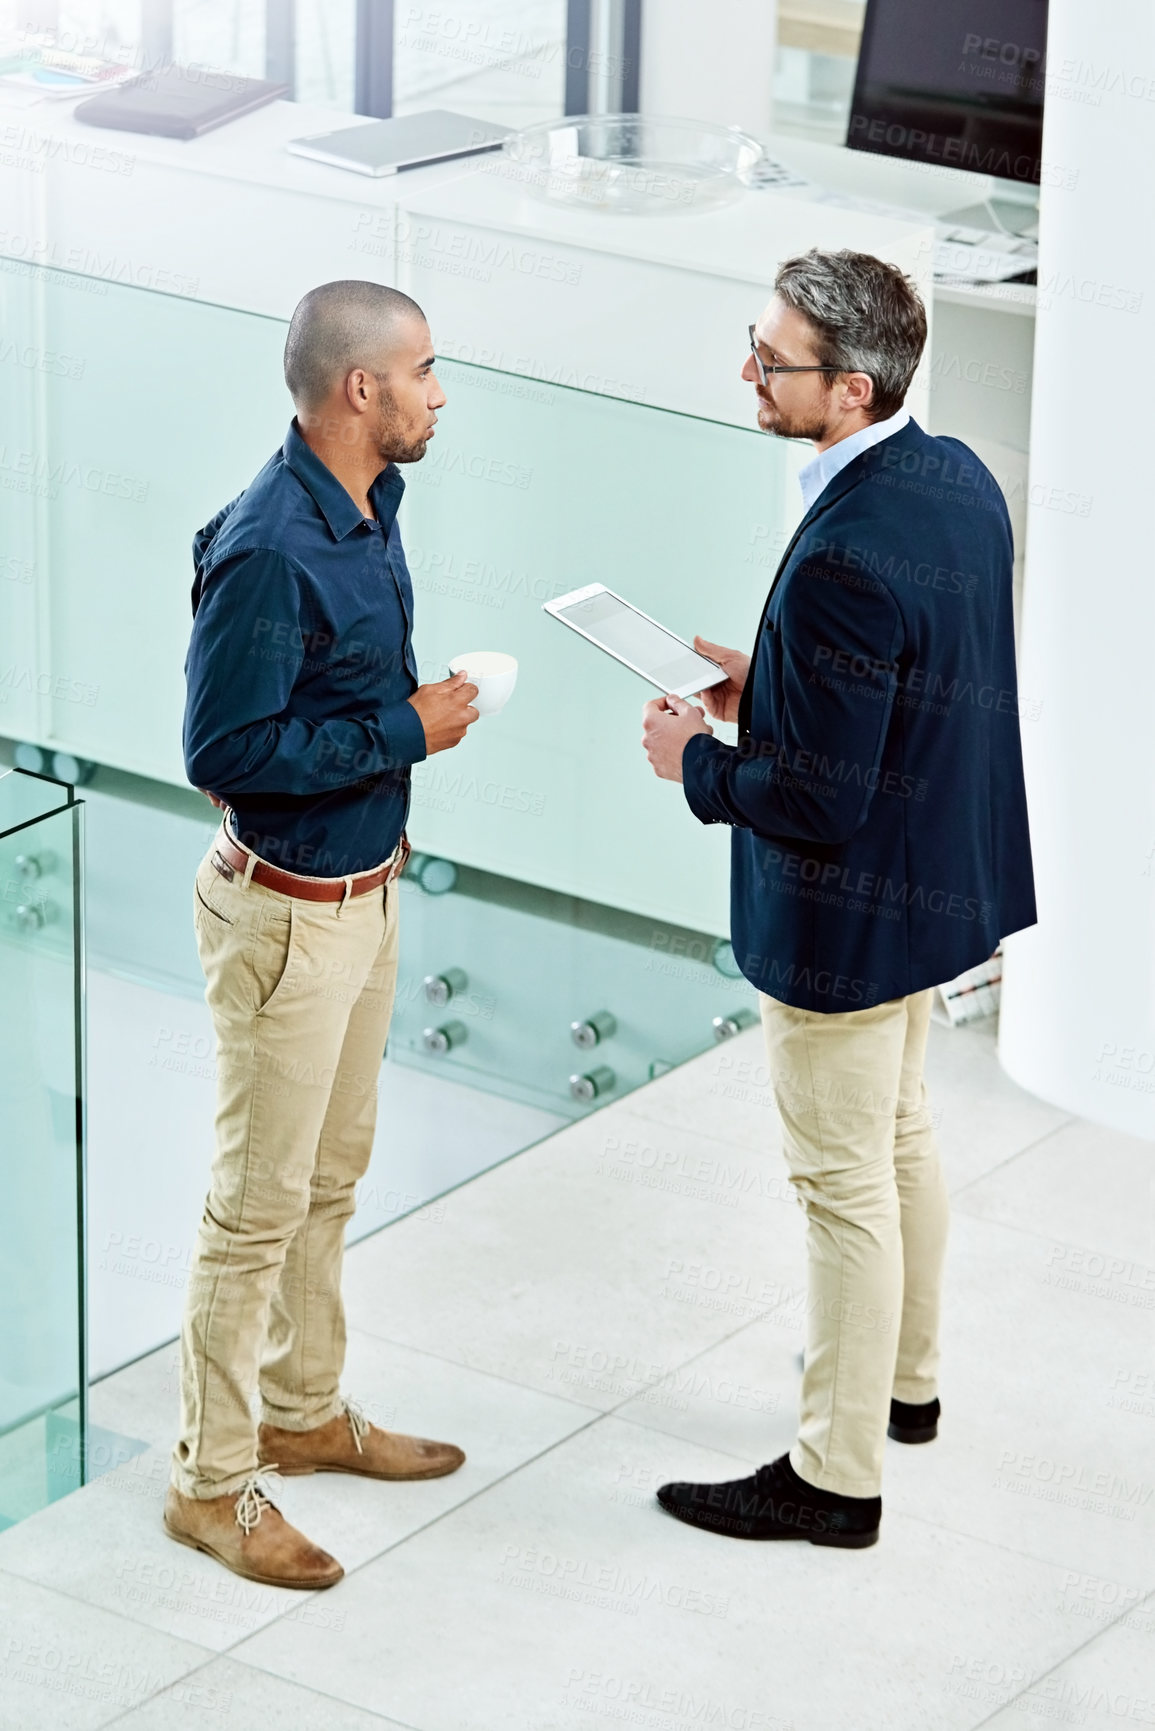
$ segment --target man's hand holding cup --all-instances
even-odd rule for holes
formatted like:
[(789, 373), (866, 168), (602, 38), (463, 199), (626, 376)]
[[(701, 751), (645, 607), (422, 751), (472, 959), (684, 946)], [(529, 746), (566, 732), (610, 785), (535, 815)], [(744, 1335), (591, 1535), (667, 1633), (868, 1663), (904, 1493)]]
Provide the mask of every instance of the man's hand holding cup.
[(478, 686), (470, 682), (465, 672), (458, 672), (441, 681), (420, 685), (408, 700), (418, 713), (425, 736), (427, 757), (453, 747), (460, 743), (470, 725), (479, 718), (472, 701), (478, 695)]

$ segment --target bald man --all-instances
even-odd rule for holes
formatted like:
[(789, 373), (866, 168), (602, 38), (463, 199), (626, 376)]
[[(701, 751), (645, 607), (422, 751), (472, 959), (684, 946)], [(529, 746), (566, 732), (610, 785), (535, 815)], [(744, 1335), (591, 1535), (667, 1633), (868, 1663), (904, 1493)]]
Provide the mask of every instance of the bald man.
[(477, 714), (465, 675), (419, 686), (412, 644), (413, 595), (396, 521), (404, 465), (423, 458), (445, 397), (436, 379), (429, 325), (410, 297), (376, 284), (348, 280), (314, 288), (294, 311), (285, 351), (285, 379), (297, 411), (283, 445), (246, 489), (197, 535), (184, 748), (188, 777), (224, 814), (195, 880), (194, 923), (217, 1040), (216, 1155), (190, 1276), (181, 1344), (181, 1419), (164, 1514), (167, 1533), (256, 1582), (311, 1590), (335, 1583), (342, 1565), (284, 1519), (258, 1478), (262, 1467), (293, 1475), (335, 1470), (383, 1480), (439, 1478), (463, 1464), (460, 1448), (378, 1429), (340, 1389), (346, 1342), (340, 1283), (345, 1230), (374, 1140), (378, 1079), (391, 1015), (397, 964), (397, 878), (409, 850), (404, 835), (412, 764), (459, 744)]

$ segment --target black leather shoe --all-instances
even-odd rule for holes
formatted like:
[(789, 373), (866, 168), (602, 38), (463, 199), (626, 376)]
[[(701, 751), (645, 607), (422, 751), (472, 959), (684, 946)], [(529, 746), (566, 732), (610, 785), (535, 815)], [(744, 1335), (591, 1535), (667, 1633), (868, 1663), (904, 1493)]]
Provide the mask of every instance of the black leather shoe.
[(936, 1397), (932, 1402), (921, 1404), (912, 1404), (891, 1399), (888, 1437), (903, 1443), (916, 1444), (928, 1442), (935, 1438), (941, 1410), (939, 1401)]
[(663, 1508), (683, 1522), (720, 1534), (754, 1540), (792, 1539), (839, 1548), (866, 1548), (878, 1540), (882, 1499), (845, 1497), (808, 1485), (793, 1469), (786, 1454), (748, 1478), (716, 1484), (672, 1483), (660, 1487), (656, 1497)]

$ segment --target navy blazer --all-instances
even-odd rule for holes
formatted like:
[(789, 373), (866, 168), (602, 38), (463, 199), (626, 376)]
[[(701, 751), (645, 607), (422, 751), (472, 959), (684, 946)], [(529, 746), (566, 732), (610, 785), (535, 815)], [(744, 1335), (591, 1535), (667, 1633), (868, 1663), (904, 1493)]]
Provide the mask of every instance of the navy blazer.
[(737, 747), (703, 734), (690, 738), (682, 757), (685, 797), (701, 822), (732, 825), (731, 938), (741, 971), (761, 992), (796, 1007), (830, 1013), (863, 1008), (945, 982), (990, 957), (1003, 936), (1035, 923), (1036, 911), (1021, 749), (1012, 610), (1012, 538), (1005, 501), (992, 475), (961, 441), (929, 436), (913, 422), (851, 460), (813, 503), (787, 549), (764, 608), (741, 706)]

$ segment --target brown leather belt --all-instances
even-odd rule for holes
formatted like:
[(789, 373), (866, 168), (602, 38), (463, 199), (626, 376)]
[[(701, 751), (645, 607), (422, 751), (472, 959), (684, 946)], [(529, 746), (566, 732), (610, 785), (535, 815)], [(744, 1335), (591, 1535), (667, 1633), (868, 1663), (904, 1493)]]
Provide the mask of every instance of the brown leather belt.
[[(411, 850), (404, 832), (397, 847), (389, 861), (369, 872), (343, 877), (309, 877), (281, 870), (258, 857), (250, 875), (251, 880), (279, 893), (309, 901), (340, 902), (348, 897), (368, 893), (396, 879), (403, 871)], [(223, 876), (232, 881), (237, 874), (244, 876), (252, 856), (250, 851), (239, 844), (228, 831), (227, 822), (222, 825), (215, 841), (210, 863)]]

